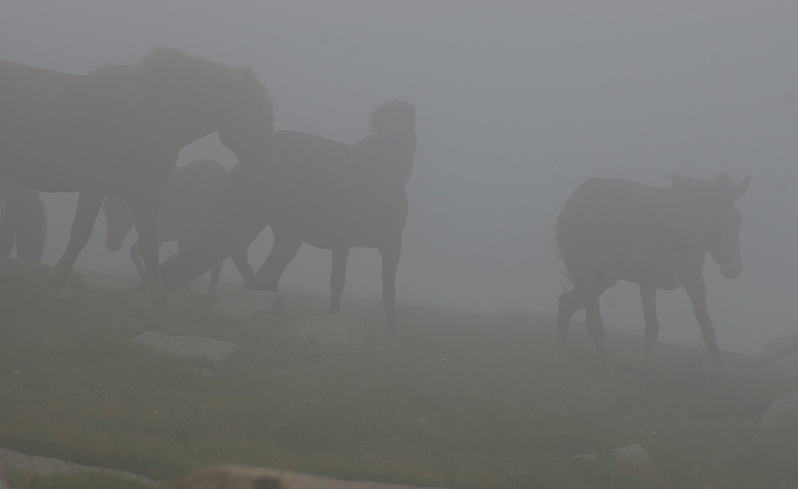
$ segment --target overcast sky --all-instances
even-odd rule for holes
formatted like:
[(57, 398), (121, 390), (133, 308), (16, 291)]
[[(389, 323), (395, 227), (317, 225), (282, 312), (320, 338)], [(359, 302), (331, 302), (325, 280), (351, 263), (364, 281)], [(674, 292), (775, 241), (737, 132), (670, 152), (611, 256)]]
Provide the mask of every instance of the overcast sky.
[[(367, 133), (367, 113), (386, 99), (406, 99), (416, 107), (418, 144), (414, 172), (408, 184), (410, 209), (396, 287), (401, 300), (480, 310), (535, 310), (556, 307), (556, 295), (563, 283), (554, 248), (553, 227), (561, 205), (580, 182), (590, 176), (620, 176), (656, 186), (667, 186), (672, 171), (707, 178), (727, 171), (734, 178), (753, 177), (748, 193), (737, 203), (744, 220), (741, 237), (744, 272), (735, 280), (724, 279), (713, 261), (706, 265), (709, 307), (722, 349), (756, 351), (765, 342), (798, 329), (798, 49), (798, 3), (743, 1), (582, 2), (242, 1), (0, 1), (0, 58), (71, 73), (86, 73), (106, 63), (132, 64), (155, 46), (167, 45), (229, 65), (251, 67), (274, 98), (276, 128), (304, 131), (353, 144)], [(661, 339), (693, 345), (702, 343), (685, 292), (659, 292)], [(285, 286), (328, 293), (330, 256), (305, 245), (282, 277)], [(642, 333), (642, 313), (635, 287), (626, 284), (604, 294), (603, 310), (607, 326)], [(352, 250), (348, 267), (347, 293), (379, 296), (379, 255), (375, 250)], [(75, 196), (47, 197), (50, 231), (44, 259), (53, 264), (66, 245)], [(100, 216), (91, 241), (77, 266), (134, 271), (124, 251), (114, 254), (103, 249), (104, 218)], [(212, 156), (230, 167), (236, 160), (211, 137), (182, 151), (179, 163)], [(258, 267), (268, 249), (268, 231), (250, 251), (250, 262)]]

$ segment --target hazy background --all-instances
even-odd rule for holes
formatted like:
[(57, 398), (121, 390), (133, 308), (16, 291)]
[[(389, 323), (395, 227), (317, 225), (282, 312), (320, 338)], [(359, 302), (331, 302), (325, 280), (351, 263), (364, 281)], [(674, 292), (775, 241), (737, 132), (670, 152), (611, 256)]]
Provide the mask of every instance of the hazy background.
[[(405, 99), (416, 106), (418, 145), (414, 172), (408, 185), (410, 209), (397, 281), (399, 300), (475, 310), (536, 310), (556, 307), (556, 296), (564, 282), (556, 257), (552, 230), (559, 209), (576, 186), (588, 176), (618, 176), (667, 187), (671, 171), (709, 178), (726, 171), (737, 180), (750, 173), (753, 182), (738, 206), (744, 218), (741, 240), (744, 271), (735, 281), (724, 279), (710, 260), (706, 267), (709, 306), (721, 348), (754, 352), (770, 339), (795, 331), (798, 314), (798, 137), (798, 2), (717, 1), (619, 2), (516, 2), (234, 1), (0, 1), (0, 58), (65, 72), (86, 73), (101, 65), (134, 63), (154, 46), (167, 45), (229, 65), (251, 67), (275, 100), (275, 128), (301, 130), (352, 144), (366, 134), (368, 111), (386, 99)], [(681, 290), (658, 293), (662, 339), (690, 345), (702, 343), (686, 294)], [(304, 245), (283, 276), (282, 285), (328, 294), (330, 254)], [(642, 334), (642, 314), (636, 286), (621, 284), (603, 295), (603, 313), (608, 326)], [(74, 194), (46, 195), (49, 230), (44, 261), (53, 264), (65, 248), (76, 202)], [(352, 295), (380, 295), (379, 254), (374, 250), (353, 250), (349, 261), (346, 292)], [(102, 214), (77, 266), (134, 272), (126, 252), (110, 253), (103, 246), (105, 222)], [(210, 156), (230, 166), (236, 161), (212, 136), (182, 151), (179, 164)], [(259, 267), (271, 243), (268, 230), (250, 250), (250, 263)], [(228, 278), (238, 279), (228, 264)], [(136, 239), (131, 232), (124, 249)]]

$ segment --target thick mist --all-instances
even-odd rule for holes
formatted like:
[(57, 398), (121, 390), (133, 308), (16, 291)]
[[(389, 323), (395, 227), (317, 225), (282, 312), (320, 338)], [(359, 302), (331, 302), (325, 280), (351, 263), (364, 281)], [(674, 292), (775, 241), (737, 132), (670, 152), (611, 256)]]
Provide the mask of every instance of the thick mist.
[[(155, 46), (167, 45), (232, 66), (251, 66), (274, 100), (276, 129), (300, 130), (351, 144), (368, 134), (368, 112), (386, 99), (408, 100), (415, 106), (418, 144), (414, 169), (407, 187), (410, 208), (397, 279), (397, 300), (484, 311), (556, 309), (556, 298), (566, 283), (555, 251), (553, 227), (561, 206), (580, 182), (591, 176), (625, 177), (653, 186), (669, 186), (671, 172), (709, 178), (726, 172), (737, 181), (751, 174), (752, 186), (737, 205), (744, 219), (741, 234), (743, 273), (729, 281), (709, 259), (705, 271), (709, 307), (721, 349), (755, 351), (767, 341), (796, 330), (798, 277), (798, 62), (798, 4), (735, 2), (663, 2), (655, 6), (633, 2), (506, 2), (497, 6), (482, 2), (335, 1), (259, 2), (170, 1), (35, 3), (0, 1), (0, 58), (60, 71), (83, 74), (107, 63), (131, 64)], [(686, 294), (679, 290), (657, 294), (662, 340), (692, 345), (703, 343)], [(330, 253), (304, 246), (281, 278), (283, 286), (329, 293)], [(642, 314), (636, 285), (620, 284), (601, 297), (607, 327), (642, 333)], [(66, 245), (77, 195), (45, 195), (49, 230), (44, 262), (54, 264)], [(351, 250), (345, 291), (347, 295), (380, 295), (380, 260), (376, 250)], [(113, 254), (104, 248), (104, 216), (76, 266), (135, 272), (125, 250)], [(211, 136), (182, 150), (178, 165), (209, 156), (231, 167), (236, 158)], [(259, 268), (271, 244), (268, 230), (250, 249), (249, 262)], [(239, 280), (232, 266), (226, 265), (227, 280)], [(123, 249), (136, 240), (132, 232)]]

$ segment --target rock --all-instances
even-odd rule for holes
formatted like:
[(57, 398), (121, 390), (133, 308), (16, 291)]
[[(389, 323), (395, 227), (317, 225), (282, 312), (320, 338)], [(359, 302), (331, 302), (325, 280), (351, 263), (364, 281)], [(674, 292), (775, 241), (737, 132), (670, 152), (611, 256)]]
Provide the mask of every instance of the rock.
[(653, 464), (650, 455), (644, 448), (637, 444), (627, 446), (614, 449), (610, 453), (611, 458), (615, 460), (626, 464), (634, 468), (645, 471), (649, 471), (653, 470)]
[(583, 454), (581, 455), (576, 455), (574, 458), (577, 460), (581, 460), (593, 462), (597, 462), (598, 458), (596, 454)]
[[(6, 469), (24, 472), (46, 477), (61, 475), (90, 474), (96, 474), (107, 475), (130, 481), (135, 481), (153, 487), (165, 487), (164, 485), (146, 477), (132, 473), (111, 469), (79, 465), (74, 463), (55, 458), (34, 456), (0, 448), (0, 462)], [(0, 489), (7, 487), (0, 484)]]
[(146, 347), (171, 356), (184, 358), (190, 357), (207, 359), (217, 363), (226, 359), (239, 350), (239, 346), (234, 343), (203, 337), (170, 336), (154, 332), (146, 332), (136, 337), (132, 341)]
[(315, 317), (310, 319), (287, 327), (282, 330), (283, 334), (309, 346), (313, 349), (326, 350), (333, 349), (361, 351), (369, 338), (375, 333), (368, 319), (368, 315), (355, 310), (351, 310), (328, 315)]
[(784, 416), (798, 411), (798, 391), (784, 396), (772, 402), (769, 407), (763, 415), (762, 419), (762, 423), (766, 425), (774, 425), (778, 420)]
[(219, 465), (194, 474), (184, 479), (176, 485), (174, 489), (421, 489), (417, 487), (393, 484), (362, 481), (345, 481), (307, 474), (268, 468), (228, 465)]
[(761, 362), (768, 362), (785, 356), (797, 350), (798, 350), (798, 332), (796, 332), (771, 341), (764, 345), (757, 358)]
[(272, 291), (247, 291), (234, 297), (222, 300), (213, 305), (213, 310), (220, 315), (235, 319), (248, 318), (258, 314), (285, 314), (282, 303), (283, 295)]

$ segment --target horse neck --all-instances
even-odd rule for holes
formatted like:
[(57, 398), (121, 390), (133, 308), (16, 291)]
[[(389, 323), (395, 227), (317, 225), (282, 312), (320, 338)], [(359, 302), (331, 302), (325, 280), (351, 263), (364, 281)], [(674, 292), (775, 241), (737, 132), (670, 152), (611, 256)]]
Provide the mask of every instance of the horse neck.
[(387, 136), (372, 134), (362, 139), (356, 146), (364, 157), (364, 164), (368, 166), (376, 166), (382, 175), (401, 178), (406, 182), (409, 178), (413, 167), (416, 148), (416, 136), (414, 131), (402, 134), (398, 133)]

